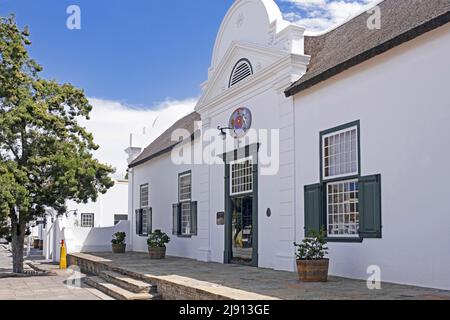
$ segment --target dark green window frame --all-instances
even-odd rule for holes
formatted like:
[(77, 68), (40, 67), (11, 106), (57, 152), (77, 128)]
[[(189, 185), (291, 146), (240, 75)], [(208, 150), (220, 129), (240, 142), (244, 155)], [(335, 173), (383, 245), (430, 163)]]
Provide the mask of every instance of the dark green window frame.
[[(80, 224), (82, 228), (94, 228), (95, 226), (95, 214), (93, 213), (82, 213), (81, 215), (81, 219)], [(88, 226), (85, 222), (85, 217), (91, 217), (90, 219), (90, 223)]]
[[(322, 188), (322, 215), (323, 213), (322, 223), (328, 236), (328, 219), (327, 196), (327, 185), (333, 183), (343, 181), (355, 180), (359, 180), (361, 173), (361, 155), (360, 132), (360, 121), (358, 120), (326, 130), (320, 132), (320, 177)], [(324, 162), (323, 147), (324, 149), (323, 141), (325, 136), (341, 131), (352, 128), (357, 127), (357, 144), (358, 152), (357, 156), (358, 160), (358, 172), (359, 173), (342, 177), (328, 178), (324, 178)], [(328, 242), (350, 242), (359, 243), (364, 240), (360, 237), (327, 237)]]
[[(150, 185), (149, 183), (145, 183), (145, 184), (140, 185), (139, 198), (139, 205), (140, 209), (146, 208), (150, 206)], [(146, 199), (147, 203), (146, 205), (144, 204), (143, 195), (143, 191), (144, 189), (148, 190), (145, 192), (147, 200)]]
[[(360, 121), (355, 121), (350, 123), (324, 131), (320, 133), (320, 183), (313, 185), (305, 186), (305, 236), (310, 236), (309, 231), (325, 228), (328, 236), (328, 214), (327, 189), (328, 185), (338, 182), (346, 182), (354, 180), (358, 181), (359, 224), (358, 237), (327, 237), (328, 242), (354, 242), (359, 243), (368, 238), (382, 238), (381, 203), (381, 176), (377, 175), (366, 177), (361, 177), (361, 138)], [(353, 175), (343, 176), (327, 179), (323, 176), (324, 172), (323, 163), (323, 144), (324, 136), (337, 132), (352, 128), (357, 126), (358, 162), (358, 173)]]
[[(190, 170), (178, 174), (178, 202), (172, 205), (173, 227), (172, 234), (180, 238), (191, 238), (198, 235), (198, 204), (196, 201), (192, 201), (193, 182), (193, 178), (192, 171)], [(185, 200), (182, 201), (180, 197), (180, 177), (190, 175), (191, 183), (191, 198), (189, 201)], [(190, 203), (190, 234), (182, 234), (182, 204)]]
[[(320, 177), (321, 183), (338, 182), (336, 181), (356, 179), (360, 177), (361, 175), (361, 133), (360, 135), (361, 130), (360, 121), (358, 120), (339, 126), (321, 132), (320, 135)], [(357, 174), (345, 176), (346, 177), (326, 178), (324, 177), (323, 172), (324, 163), (323, 162), (323, 137), (330, 134), (352, 128), (353, 127), (357, 127), (357, 141), (358, 155), (357, 153), (358, 161), (358, 170)]]

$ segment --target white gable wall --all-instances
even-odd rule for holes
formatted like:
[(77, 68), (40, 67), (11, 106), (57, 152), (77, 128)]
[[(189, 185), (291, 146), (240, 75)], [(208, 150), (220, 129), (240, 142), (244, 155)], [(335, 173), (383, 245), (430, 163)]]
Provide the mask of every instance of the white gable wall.
[[(289, 240), (289, 248), (281, 246), (280, 239), (286, 236), (286, 230), (280, 229), (279, 221), (277, 213), (279, 212), (279, 189), (287, 186), (280, 186), (279, 176), (262, 176), (260, 173), (258, 183), (258, 191), (259, 195), (258, 200), (259, 216), (258, 220), (259, 266), (271, 268), (283, 268), (276, 259), (278, 253), (284, 252), (289, 255), (293, 262), (292, 249), (293, 236)], [(254, 91), (252, 95), (246, 96), (235, 100), (231, 100), (223, 106), (220, 110), (213, 114), (203, 114), (209, 123), (211, 128), (222, 127), (227, 125), (231, 114), (239, 107), (244, 107), (248, 108), (252, 111), (254, 128), (272, 129), (276, 129), (280, 128), (281, 118), (280, 112), (285, 112), (280, 107), (276, 90), (270, 85), (262, 86)], [(225, 165), (209, 166), (210, 178), (211, 214), (218, 212), (224, 211), (224, 190), (230, 186), (224, 186)], [(214, 261), (223, 262), (224, 226), (219, 226), (212, 225), (214, 232), (212, 232), (212, 248), (217, 248), (219, 251), (214, 251), (213, 255)], [(270, 208), (274, 214), (269, 219), (266, 215), (267, 208)], [(292, 219), (291, 227), (288, 231), (292, 234), (295, 225)], [(260, 152), (267, 152), (261, 148)], [(292, 183), (292, 192), (295, 186)]]
[[(195, 110), (201, 114), (204, 127), (215, 130), (218, 126), (227, 128), (231, 114), (241, 106), (251, 110), (253, 120), (252, 129), (280, 130), (282, 161), (279, 175), (265, 176), (259, 174), (258, 189), (258, 224), (259, 266), (278, 269), (291, 270), (294, 264), (293, 243), (295, 236), (295, 186), (294, 182), (293, 99), (284, 97), (284, 89), (306, 72), (309, 57), (303, 55), (303, 35), (304, 29), (291, 25), (282, 19), (282, 15), (277, 6), (272, 0), (237, 0), (227, 14), (218, 33), (207, 82), (202, 85), (204, 92)], [(212, 216), (210, 220), (211, 234), (211, 260), (218, 262), (224, 262), (224, 226), (217, 226), (215, 217), (217, 212), (223, 212), (225, 208), (224, 200), (225, 194), (224, 184), (225, 166), (223, 165), (207, 166), (209, 180), (205, 181), (210, 187), (209, 194), (209, 209), (200, 213)], [(231, 88), (227, 88), (234, 65), (242, 58), (248, 59), (253, 67), (254, 75)], [(231, 148), (223, 151), (228, 152), (246, 145), (246, 141), (239, 141)], [(270, 218), (265, 215), (268, 208), (274, 213)], [(263, 146), (259, 153), (267, 153)]]
[(273, 38), (273, 32), (279, 31), (290, 24), (283, 20), (281, 12), (273, 0), (236, 0), (228, 12), (222, 23), (216, 39), (211, 65), (211, 72), (213, 72), (224, 58), (228, 50), (237, 42), (264, 45), (268, 44)]
[(295, 96), (297, 207), (299, 231), (303, 229), (303, 186), (320, 182), (319, 135), (322, 131), (357, 120), (361, 120), (361, 161), (362, 175), (382, 174), (383, 239), (366, 240), (361, 244), (330, 244), (331, 274), (354, 278), (367, 279), (366, 268), (371, 265), (381, 266), (383, 281), (420, 285), (446, 289), (450, 289), (450, 256), (448, 247), (450, 243), (450, 209), (446, 202), (449, 196), (450, 120), (450, 69), (448, 61), (450, 54), (450, 26), (447, 25), (399, 47)]

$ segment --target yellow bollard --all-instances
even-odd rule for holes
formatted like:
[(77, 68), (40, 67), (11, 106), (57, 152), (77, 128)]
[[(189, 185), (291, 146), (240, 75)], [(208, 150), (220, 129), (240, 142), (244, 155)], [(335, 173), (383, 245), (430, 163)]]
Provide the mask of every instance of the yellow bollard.
[(64, 239), (63, 241), (62, 239), (61, 243), (60, 260), (60, 264), (59, 266), (61, 270), (66, 270), (67, 268), (67, 252)]

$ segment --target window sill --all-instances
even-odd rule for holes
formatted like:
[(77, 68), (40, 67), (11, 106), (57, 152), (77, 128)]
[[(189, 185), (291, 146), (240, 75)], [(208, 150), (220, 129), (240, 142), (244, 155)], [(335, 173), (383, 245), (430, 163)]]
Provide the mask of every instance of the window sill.
[(177, 238), (186, 239), (190, 239), (194, 237), (194, 235), (176, 235)]
[(362, 238), (326, 238), (326, 241), (330, 243), (361, 243), (365, 240)]

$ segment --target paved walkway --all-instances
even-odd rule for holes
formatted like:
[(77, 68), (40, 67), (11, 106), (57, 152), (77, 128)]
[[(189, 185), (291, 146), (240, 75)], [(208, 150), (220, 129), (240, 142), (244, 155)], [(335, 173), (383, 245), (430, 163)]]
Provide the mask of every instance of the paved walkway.
[(341, 278), (331, 277), (328, 283), (300, 283), (296, 273), (278, 271), (233, 265), (225, 265), (214, 263), (205, 263), (187, 259), (169, 257), (165, 260), (150, 260), (145, 253), (129, 253), (122, 255), (114, 255), (110, 253), (96, 253), (94, 254), (75, 254), (96, 260), (101, 263), (150, 278), (157, 278), (175, 282), (179, 281), (186, 285), (205, 290), (218, 290), (232, 294), (237, 291), (241, 292), (240, 297), (245, 297), (245, 291), (251, 296), (255, 294), (278, 299), (297, 300), (380, 300), (450, 300), (450, 291), (445, 291), (384, 283), (381, 290), (368, 290), (366, 282)]
[(54, 265), (42, 260), (38, 252), (34, 251), (30, 259), (41, 263), (40, 268), (49, 271), (54, 272), (56, 276), (16, 277), (12, 277), (12, 261), (10, 252), (2, 245), (0, 245), (0, 300), (112, 300), (110, 298), (99, 291), (83, 285), (79, 288), (70, 287), (66, 285), (69, 274), (65, 271), (61, 271)]

